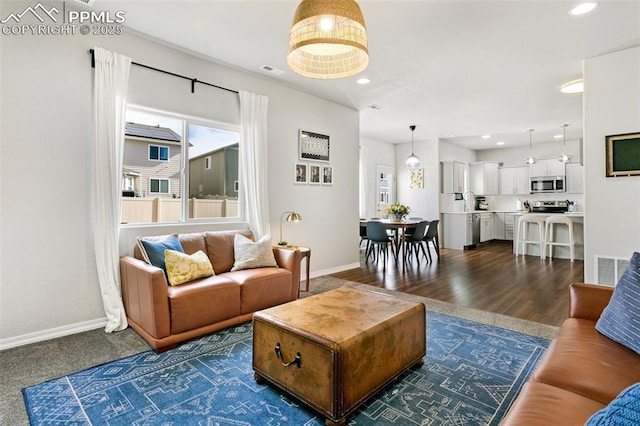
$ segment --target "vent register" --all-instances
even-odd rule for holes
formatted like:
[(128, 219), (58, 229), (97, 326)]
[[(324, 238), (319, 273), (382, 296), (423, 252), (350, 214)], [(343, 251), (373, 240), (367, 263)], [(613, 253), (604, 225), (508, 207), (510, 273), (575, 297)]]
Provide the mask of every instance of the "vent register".
[(631, 261), (627, 258), (623, 258), (606, 256), (596, 255), (595, 258), (595, 276), (598, 284), (615, 286)]

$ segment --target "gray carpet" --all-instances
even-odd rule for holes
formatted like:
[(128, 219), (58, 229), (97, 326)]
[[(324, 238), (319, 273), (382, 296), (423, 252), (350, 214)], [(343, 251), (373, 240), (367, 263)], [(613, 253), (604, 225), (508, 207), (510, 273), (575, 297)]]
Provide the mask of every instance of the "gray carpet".
[[(21, 393), (22, 388), (120, 358), (149, 350), (149, 346), (131, 329), (111, 334), (107, 334), (101, 329), (91, 331), (10, 349), (0, 352), (0, 425), (29, 425)], [(345, 285), (373, 290), (424, 303), (427, 310), (451, 315), (494, 326), (548, 339), (554, 338), (557, 332), (557, 327), (530, 322), (501, 315), (458, 306), (422, 297), (415, 296), (330, 277), (319, 277), (311, 280), (309, 292), (303, 292), (300, 297), (305, 297)]]

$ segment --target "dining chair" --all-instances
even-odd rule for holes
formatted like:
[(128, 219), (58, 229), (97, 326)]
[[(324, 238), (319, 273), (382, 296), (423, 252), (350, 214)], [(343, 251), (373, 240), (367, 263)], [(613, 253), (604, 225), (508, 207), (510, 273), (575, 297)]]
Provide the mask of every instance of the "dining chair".
[[(405, 231), (405, 238), (409, 238), (413, 232), (414, 232), (415, 228), (407, 228)], [(408, 220), (415, 221), (422, 221), (425, 220), (421, 217), (409, 217)]]
[(415, 258), (419, 266), (419, 261), (420, 249), (424, 241), (425, 235), (426, 237), (427, 226), (429, 226), (429, 221), (420, 221), (417, 226), (413, 227), (411, 235), (405, 235), (405, 245), (407, 246), (407, 250), (406, 254), (407, 258), (404, 259), (404, 261), (411, 260), (413, 254), (415, 254)]
[[(440, 258), (440, 255), (438, 239), (438, 226), (439, 220), (434, 220), (429, 222), (429, 226), (427, 230), (423, 239), (427, 248), (428, 258), (429, 262), (432, 263), (432, 257), (429, 245), (430, 242), (433, 243), (438, 258)], [(427, 254), (425, 253), (423, 247), (423, 253), (427, 259)]]
[[(361, 247), (363, 242), (366, 241), (366, 244), (365, 253), (367, 253), (369, 248), (369, 240), (367, 236), (366, 224), (361, 223), (359, 227), (359, 238), (360, 236), (359, 248)], [(366, 219), (360, 219), (361, 222), (365, 220)]]
[[(375, 221), (369, 221), (366, 226), (367, 235), (370, 245), (368, 250), (366, 253), (365, 263), (368, 263), (369, 257), (372, 253), (375, 260), (379, 262), (381, 254), (383, 258), (383, 267), (386, 271), (386, 266), (388, 254), (388, 246), (393, 243), (387, 232), (385, 225), (381, 222)], [(392, 252), (397, 263), (397, 258), (393, 249)]]

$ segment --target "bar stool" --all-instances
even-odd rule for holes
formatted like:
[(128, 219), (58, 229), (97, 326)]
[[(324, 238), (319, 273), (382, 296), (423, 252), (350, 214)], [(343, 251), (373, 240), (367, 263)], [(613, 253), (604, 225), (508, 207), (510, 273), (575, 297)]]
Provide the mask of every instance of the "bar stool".
[[(554, 216), (549, 216), (545, 222), (545, 253), (548, 246), (549, 250), (549, 257), (553, 259), (553, 246), (568, 246), (570, 249), (570, 258), (573, 263), (575, 256), (575, 243), (573, 229), (573, 221), (568, 217), (560, 215), (556, 215)], [(554, 241), (553, 231), (554, 225), (567, 225), (569, 237), (567, 242)]]
[[(521, 215), (518, 220), (518, 226), (516, 244), (516, 257), (520, 252), (520, 244), (522, 244), (522, 255), (526, 254), (526, 244), (538, 244), (540, 248), (540, 258), (545, 260), (545, 241), (544, 237), (545, 227), (545, 220), (544, 216), (532, 215)], [(536, 240), (529, 239), (530, 232), (532, 224), (538, 224), (539, 238), (540, 239)]]

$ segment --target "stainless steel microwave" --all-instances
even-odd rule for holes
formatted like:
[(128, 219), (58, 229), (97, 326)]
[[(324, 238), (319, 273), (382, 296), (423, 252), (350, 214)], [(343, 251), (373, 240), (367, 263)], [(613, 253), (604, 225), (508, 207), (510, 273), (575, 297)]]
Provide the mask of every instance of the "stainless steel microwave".
[(530, 193), (547, 193), (564, 192), (566, 191), (565, 182), (565, 176), (554, 176), (552, 177), (534, 177), (530, 178)]

